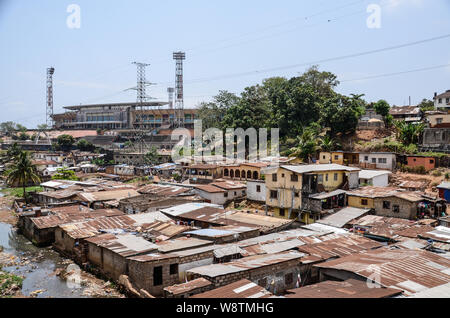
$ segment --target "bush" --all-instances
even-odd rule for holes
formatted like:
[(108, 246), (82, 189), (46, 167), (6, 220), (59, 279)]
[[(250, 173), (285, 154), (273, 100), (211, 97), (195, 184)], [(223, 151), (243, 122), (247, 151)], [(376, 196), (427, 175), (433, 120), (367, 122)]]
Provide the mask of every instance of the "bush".
[(447, 173), (446, 172), (445, 177), (446, 180), (450, 179), (450, 177), (449, 173)]
[(442, 175), (441, 171), (437, 170), (434, 170), (432, 173), (433, 176), (437, 177), (442, 176)]

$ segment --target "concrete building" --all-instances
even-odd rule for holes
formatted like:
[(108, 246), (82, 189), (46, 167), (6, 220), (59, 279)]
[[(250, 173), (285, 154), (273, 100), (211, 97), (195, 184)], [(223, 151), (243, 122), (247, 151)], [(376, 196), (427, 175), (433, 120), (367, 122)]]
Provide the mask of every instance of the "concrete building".
[(395, 120), (404, 121), (408, 123), (417, 123), (421, 122), (423, 117), (423, 113), (419, 106), (394, 106), (390, 109), (389, 113), (393, 118)]
[(426, 151), (443, 152), (450, 153), (450, 128), (425, 128), (423, 134), (421, 151)]
[(311, 211), (306, 209), (308, 205), (310, 196), (324, 192), (330, 192), (342, 188), (352, 189), (358, 187), (358, 172), (361, 169), (334, 164), (317, 165), (285, 166), (272, 169), (270, 172), (266, 172), (266, 204), (274, 209), (276, 217), (292, 219), (297, 219), (308, 224), (314, 222), (320, 217)]
[(438, 109), (446, 111), (450, 110), (450, 90), (447, 90), (447, 91), (443, 93), (438, 95), (437, 93), (434, 94), (434, 98), (435, 108)]
[[(161, 108), (169, 103), (165, 102), (146, 102), (144, 105), (133, 102), (129, 103), (122, 103), (100, 104), (84, 105), (68, 106), (62, 107), (68, 111), (66, 113), (52, 115), (57, 129), (111, 129), (130, 129), (134, 128), (153, 129), (158, 129), (172, 124), (176, 121), (174, 109)], [(182, 120), (186, 127), (193, 128), (194, 119), (196, 119), (197, 109), (184, 109)], [(137, 110), (136, 107), (144, 107), (144, 110)], [(140, 117), (141, 121), (136, 120)]]
[(360, 186), (366, 185), (382, 187), (387, 187), (389, 184), (389, 175), (391, 175), (391, 172), (387, 171), (369, 170), (362, 170), (360, 171), (359, 172), (359, 182)]
[(262, 181), (247, 181), (247, 187), (246, 191), (247, 195), (247, 199), (252, 201), (259, 202), (265, 202), (266, 200), (266, 190), (265, 181), (260, 180)]
[(359, 153), (359, 163), (362, 168), (377, 169), (381, 169), (388, 170), (392, 171), (396, 169), (396, 153), (379, 152), (377, 153)]

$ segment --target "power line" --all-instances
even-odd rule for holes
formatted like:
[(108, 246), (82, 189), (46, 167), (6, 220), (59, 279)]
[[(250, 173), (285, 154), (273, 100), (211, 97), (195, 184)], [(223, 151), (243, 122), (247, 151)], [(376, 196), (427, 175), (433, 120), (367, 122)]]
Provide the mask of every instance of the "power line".
[(450, 64), (443, 64), (445, 65), (440, 65), (428, 67), (417, 69), (410, 70), (392, 73), (388, 73), (384, 74), (369, 76), (355, 79), (341, 80), (340, 83), (347, 82), (361, 81), (364, 80), (381, 78), (386, 77), (390, 77), (392, 76), (405, 74), (419, 72), (437, 69), (443, 68), (450, 67)]
[[(320, 64), (335, 61), (343, 60), (358, 57), (379, 53), (398, 49), (417, 45), (434, 41), (445, 39), (450, 37), (450, 34), (447, 34), (439, 36), (425, 39), (387, 47), (340, 56), (307, 62), (277, 67), (251, 71), (229, 74), (212, 77), (194, 79), (186, 82), (186, 84), (200, 83), (201, 82), (228, 79), (258, 74), (268, 73), (277, 71), (290, 69), (297, 68), (304, 66)], [(167, 83), (159, 83), (162, 85)]]

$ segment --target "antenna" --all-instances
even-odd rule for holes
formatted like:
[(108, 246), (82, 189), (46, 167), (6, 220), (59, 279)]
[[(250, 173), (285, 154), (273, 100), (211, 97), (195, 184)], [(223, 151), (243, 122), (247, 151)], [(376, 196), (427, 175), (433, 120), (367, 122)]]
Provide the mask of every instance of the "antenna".
[(49, 128), (53, 128), (53, 78), (54, 70), (56, 70), (52, 67), (48, 68), (47, 69), (47, 93), (46, 114), (46, 123)]

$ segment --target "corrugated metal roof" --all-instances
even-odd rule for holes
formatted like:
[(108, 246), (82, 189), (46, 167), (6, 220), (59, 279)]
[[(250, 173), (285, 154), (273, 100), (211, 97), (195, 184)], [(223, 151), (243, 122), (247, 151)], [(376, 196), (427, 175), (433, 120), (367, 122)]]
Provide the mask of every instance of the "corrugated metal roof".
[(215, 264), (189, 269), (187, 272), (204, 276), (211, 277), (215, 277), (249, 270), (266, 266), (271, 265), (277, 264), (296, 259), (300, 259), (302, 257), (306, 255), (298, 252), (291, 251), (277, 254), (272, 254), (252, 256), (241, 259), (227, 263), (221, 264)]
[(366, 282), (360, 281), (352, 279), (340, 282), (336, 281), (326, 281), (311, 285), (287, 291), (289, 293), (285, 298), (385, 298), (398, 295), (402, 293), (400, 290), (392, 288), (369, 288)]
[(425, 290), (417, 293), (409, 297), (412, 298), (450, 298), (450, 283), (449, 283), (442, 285)]
[(305, 165), (291, 166), (285, 165), (281, 166), (281, 168), (297, 173), (301, 174), (306, 173), (318, 172), (331, 171), (349, 171), (349, 172), (362, 170), (354, 167), (350, 167), (336, 164), (317, 164), (315, 165)]
[(336, 227), (341, 228), (343, 227), (351, 221), (356, 219), (370, 212), (370, 209), (362, 209), (351, 207), (346, 207), (337, 212), (322, 219), (316, 222), (318, 223)]
[(248, 280), (244, 279), (222, 287), (203, 293), (194, 296), (191, 298), (268, 298), (274, 295), (262, 287)]
[(183, 214), (203, 208), (207, 207), (219, 209), (222, 209), (223, 207), (219, 205), (207, 203), (188, 203), (184, 204), (165, 209), (161, 209), (160, 211), (166, 214), (173, 216), (179, 216)]
[(90, 239), (86, 239), (86, 241), (102, 247), (107, 249), (124, 257), (133, 256), (139, 254), (157, 250), (158, 246), (142, 238), (135, 235), (129, 234), (113, 235), (115, 234), (103, 234)]
[(389, 171), (377, 170), (361, 170), (359, 173), (359, 178), (362, 179), (371, 179), (378, 176), (384, 175), (388, 174), (386, 175), (393, 174)]
[(209, 281), (203, 278), (199, 278), (185, 283), (173, 285), (165, 288), (163, 289), (173, 295), (178, 295), (186, 293), (188, 293), (197, 289), (205, 287), (212, 285), (213, 284)]
[(363, 277), (370, 278), (374, 273), (374, 267), (381, 278), (379, 282), (382, 286), (389, 287), (395, 287), (404, 290), (407, 295), (410, 295), (420, 291), (446, 284), (450, 282), (450, 259), (442, 257), (437, 254), (421, 250), (417, 250), (401, 249), (391, 250), (387, 248), (382, 248), (373, 250), (314, 265), (319, 268), (326, 268), (344, 271), (351, 272)]
[(176, 239), (159, 242), (157, 243), (158, 247), (158, 250), (163, 253), (173, 252), (175, 251), (192, 248), (209, 245), (213, 244), (211, 241), (194, 238), (181, 237)]

